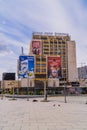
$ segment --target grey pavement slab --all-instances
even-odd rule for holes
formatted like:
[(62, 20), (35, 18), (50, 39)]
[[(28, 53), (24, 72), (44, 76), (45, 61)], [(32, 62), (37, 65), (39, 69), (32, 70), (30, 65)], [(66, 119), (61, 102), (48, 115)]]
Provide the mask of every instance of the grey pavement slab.
[(48, 98), (49, 102), (41, 102), (42, 98), (37, 98), (38, 102), (33, 102), (33, 99), (29, 99), (29, 101), (26, 99), (8, 100), (10, 99), (4, 97), (2, 101), (0, 98), (0, 130), (87, 130), (87, 103), (86, 105), (87, 97), (85, 96), (71, 96), (73, 97), (68, 96), (67, 99), (67, 103), (64, 103), (64, 97), (60, 96), (58, 97), (50, 97)]

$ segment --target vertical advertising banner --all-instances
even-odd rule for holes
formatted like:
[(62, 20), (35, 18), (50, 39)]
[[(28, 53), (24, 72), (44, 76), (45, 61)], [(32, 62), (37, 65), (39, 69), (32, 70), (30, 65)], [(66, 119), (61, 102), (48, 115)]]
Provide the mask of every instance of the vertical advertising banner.
[(34, 78), (34, 56), (28, 56), (28, 69), (29, 73), (27, 74), (29, 74), (29, 78)]
[(39, 41), (32, 41), (32, 50), (33, 54), (39, 55), (41, 52), (41, 42)]
[(19, 68), (19, 73), (18, 74), (19, 78), (25, 78), (29, 77), (30, 78), (34, 78), (34, 56), (20, 56), (19, 59), (19, 65), (20, 63)]
[(61, 78), (62, 77), (61, 74), (61, 58), (59, 57), (48, 57), (48, 78)]

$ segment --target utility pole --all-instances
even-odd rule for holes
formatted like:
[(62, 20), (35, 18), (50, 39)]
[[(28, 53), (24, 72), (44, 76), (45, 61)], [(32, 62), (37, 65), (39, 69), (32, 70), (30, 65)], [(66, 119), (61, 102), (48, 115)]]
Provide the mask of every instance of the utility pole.
[[(64, 103), (67, 103), (66, 98), (66, 82), (65, 84), (66, 80), (64, 80)], [(65, 79), (65, 78), (64, 77), (64, 79)]]
[(27, 101), (29, 101), (29, 72), (27, 72)]
[(19, 96), (19, 75), (18, 78), (18, 84), (17, 93)]
[(4, 80), (2, 78), (2, 87), (1, 98), (3, 101), (3, 96), (4, 84)]
[(46, 85), (46, 80), (44, 80), (44, 101), (47, 101), (47, 96)]
[(13, 99), (12, 97), (13, 101), (15, 99), (14, 96), (15, 92), (14, 94), (14, 82), (11, 82), (11, 84), (13, 91)]

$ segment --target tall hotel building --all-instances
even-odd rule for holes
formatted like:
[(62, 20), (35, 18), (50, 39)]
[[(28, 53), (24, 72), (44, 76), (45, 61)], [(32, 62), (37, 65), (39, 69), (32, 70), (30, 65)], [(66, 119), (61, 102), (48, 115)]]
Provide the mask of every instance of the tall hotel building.
[(45, 85), (49, 91), (49, 93), (51, 92), (53, 93), (54, 91), (57, 92), (62, 89), (64, 88), (62, 87), (66, 84), (70, 86), (70, 84), (75, 83), (75, 82), (77, 78), (76, 58), (76, 45), (75, 41), (72, 41), (70, 36), (68, 34), (62, 33), (42, 33), (36, 32), (32, 34), (32, 38), (30, 44), (29, 50), (29, 54), (27, 55), (23, 54), (19, 56), (18, 65), (17, 67), (18, 71), (18, 79), (21, 79), (16, 83), (12, 80), (10, 81), (9, 79), (9, 82), (4, 79), (2, 80), (4, 81), (2, 86), (7, 89), (13, 86), (11, 85), (14, 84), (13, 88), (15, 87), (16, 90), (17, 85), (20, 91), (27, 91), (29, 86), (29, 91), (38, 92), (40, 89), (42, 92)]
[(42, 82), (45, 80), (47, 81), (47, 86), (50, 87), (59, 87), (63, 86), (66, 82), (69, 83), (74, 82), (76, 80), (77, 76), (76, 59), (76, 45), (75, 41), (72, 41), (70, 36), (68, 34), (62, 33), (40, 33), (36, 32), (32, 34), (32, 39), (30, 44), (30, 48), (29, 55), (34, 55), (35, 60), (34, 65), (35, 65), (34, 72), (35, 76), (34, 80), (35, 86), (39, 86), (40, 87), (42, 86)]

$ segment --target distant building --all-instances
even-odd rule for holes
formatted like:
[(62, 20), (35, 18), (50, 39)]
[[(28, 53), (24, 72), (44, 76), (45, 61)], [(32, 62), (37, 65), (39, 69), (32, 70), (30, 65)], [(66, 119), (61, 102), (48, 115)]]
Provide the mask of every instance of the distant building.
[(9, 73), (11, 72), (4, 72), (3, 74), (2, 72), (2, 76), (1, 87), (2, 89), (6, 89), (14, 87), (16, 87), (17, 89), (18, 85), (18, 84), (16, 80), (15, 79), (15, 73), (13, 72)]
[(78, 78), (81, 79), (87, 79), (87, 66), (82, 66), (84, 67), (79, 67), (78, 70)]
[(82, 89), (82, 93), (86, 94), (85, 93), (87, 94), (87, 66), (81, 66), (83, 67), (79, 67), (78, 70), (78, 75), (80, 86)]

